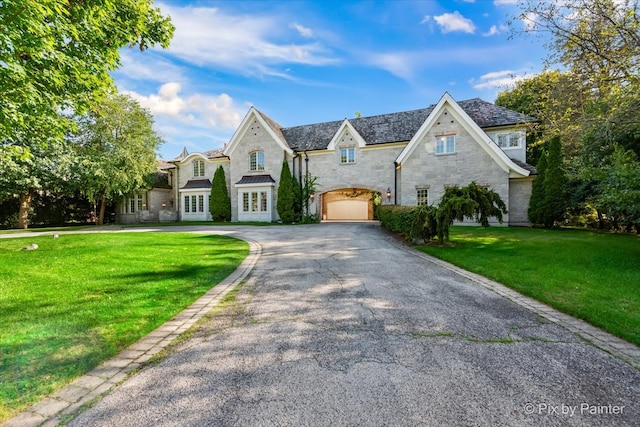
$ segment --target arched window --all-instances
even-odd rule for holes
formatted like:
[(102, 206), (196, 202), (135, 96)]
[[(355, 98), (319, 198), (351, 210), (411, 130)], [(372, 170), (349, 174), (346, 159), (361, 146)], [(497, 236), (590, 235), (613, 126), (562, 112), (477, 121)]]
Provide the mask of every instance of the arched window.
[(253, 171), (262, 171), (265, 169), (264, 156), (264, 152), (262, 151), (255, 151), (250, 153), (250, 170)]
[(204, 177), (205, 173), (205, 165), (203, 160), (197, 160), (193, 162), (193, 176), (196, 177)]

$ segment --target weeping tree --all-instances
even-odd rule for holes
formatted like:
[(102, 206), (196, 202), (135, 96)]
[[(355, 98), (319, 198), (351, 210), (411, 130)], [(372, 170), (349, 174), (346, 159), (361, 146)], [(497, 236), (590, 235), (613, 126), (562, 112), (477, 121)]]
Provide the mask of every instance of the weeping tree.
[(231, 221), (231, 201), (228, 192), (225, 174), (223, 167), (220, 165), (215, 172), (212, 183), (210, 199), (209, 205), (211, 217), (214, 222)]
[(435, 214), (438, 239), (442, 242), (449, 239), (449, 230), (454, 221), (462, 221), (465, 219), (475, 220), (484, 227), (489, 227), (489, 218), (494, 217), (501, 223), (503, 222), (503, 214), (507, 213), (506, 205), (495, 191), (489, 189), (478, 185), (472, 181), (468, 186), (460, 188), (452, 187), (446, 189)]

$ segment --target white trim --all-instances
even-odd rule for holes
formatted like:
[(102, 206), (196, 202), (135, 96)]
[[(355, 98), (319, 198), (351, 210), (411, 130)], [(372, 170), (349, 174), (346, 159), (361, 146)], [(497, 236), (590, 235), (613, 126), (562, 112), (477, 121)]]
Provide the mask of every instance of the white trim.
[(287, 153), (292, 156), (294, 153), (292, 149), (288, 147), (282, 139), (278, 137), (271, 127), (266, 122), (256, 108), (252, 106), (247, 113), (226, 147), (223, 152), (225, 156), (230, 157), (240, 141), (243, 139), (245, 133), (249, 130), (252, 120), (257, 120), (260, 124), (276, 143)]
[(355, 129), (348, 119), (345, 119), (338, 129), (327, 147), (328, 150), (335, 150), (337, 144), (342, 135), (347, 131), (351, 133), (360, 148), (365, 147), (366, 143), (362, 137)]
[(474, 140), (489, 154), (504, 171), (509, 173), (510, 177), (529, 176), (530, 172), (514, 163), (468, 115), (451, 96), (448, 92), (445, 92), (430, 114), (409, 143), (396, 159), (397, 164), (401, 164), (406, 161), (426, 135), (442, 112), (446, 109), (454, 116), (469, 133)]

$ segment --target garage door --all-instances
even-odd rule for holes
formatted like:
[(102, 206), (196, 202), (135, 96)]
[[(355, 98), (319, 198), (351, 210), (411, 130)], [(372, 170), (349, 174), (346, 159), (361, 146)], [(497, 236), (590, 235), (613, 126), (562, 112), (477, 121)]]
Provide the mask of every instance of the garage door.
[(327, 203), (327, 220), (368, 220), (368, 202), (360, 200), (335, 200)]

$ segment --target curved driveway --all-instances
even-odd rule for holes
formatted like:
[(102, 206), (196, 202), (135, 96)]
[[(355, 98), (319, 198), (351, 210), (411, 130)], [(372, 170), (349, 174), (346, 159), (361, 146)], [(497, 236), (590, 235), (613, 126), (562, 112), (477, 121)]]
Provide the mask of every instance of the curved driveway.
[(243, 227), (217, 230), (258, 241), (264, 250), (245, 286), (239, 293), (236, 308), (210, 319), (200, 330), (161, 363), (145, 368), (70, 423), (74, 426), (267, 426), (276, 425), (343, 426), (488, 425), (640, 425), (640, 372), (567, 331), (467, 278), (395, 242), (372, 222), (288, 227)]

